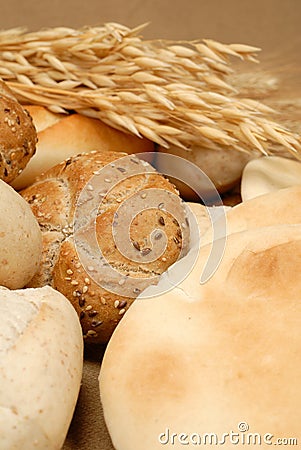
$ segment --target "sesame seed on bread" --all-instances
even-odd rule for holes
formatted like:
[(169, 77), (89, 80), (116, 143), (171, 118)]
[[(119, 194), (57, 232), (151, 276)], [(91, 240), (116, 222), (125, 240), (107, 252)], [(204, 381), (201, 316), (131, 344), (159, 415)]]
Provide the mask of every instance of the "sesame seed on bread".
[(0, 81), (0, 169), (0, 179), (8, 183), (10, 183), (20, 174), (35, 152), (37, 137), (36, 131), (29, 113), (20, 105), (4, 82)]
[[(178, 193), (174, 187), (165, 177), (158, 173), (146, 162), (126, 153), (91, 151), (68, 159), (41, 175), (35, 183), (21, 192), (22, 196), (29, 202), (42, 230), (44, 242), (44, 251), (43, 260), (39, 271), (29, 284), (30, 287), (39, 287), (48, 284), (61, 292), (71, 301), (80, 318), (86, 342), (101, 343), (107, 342), (116, 326), (134, 300), (145, 287), (158, 281), (160, 275), (188, 250), (188, 228), (184, 229), (180, 224), (185, 222), (185, 211)], [(115, 226), (119, 212), (124, 206), (130, 215), (134, 210), (133, 217), (127, 225), (124, 220), (120, 222), (121, 231), (115, 235)], [(100, 188), (107, 191), (101, 201), (92, 181), (99, 177), (99, 171), (105, 168), (106, 174)], [(155, 257), (154, 248), (164, 244), (165, 246), (159, 256)], [(123, 245), (128, 244), (131, 255), (123, 251)], [(100, 249), (102, 257), (95, 255), (96, 247)], [(82, 216), (78, 216), (79, 203), (82, 209)], [(92, 208), (97, 209), (97, 213), (93, 219)], [(136, 213), (134, 209), (139, 206), (140, 210)], [(91, 206), (96, 197), (95, 207)], [(84, 191), (86, 198), (81, 199)]]

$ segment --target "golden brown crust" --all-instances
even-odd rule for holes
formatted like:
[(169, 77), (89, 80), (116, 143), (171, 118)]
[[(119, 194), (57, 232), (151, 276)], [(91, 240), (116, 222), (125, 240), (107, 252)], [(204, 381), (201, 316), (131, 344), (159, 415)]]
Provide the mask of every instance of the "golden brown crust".
[(1, 138), (0, 143), (0, 178), (9, 183), (13, 181), (25, 167), (28, 162), (35, 152), (37, 138), (36, 131), (29, 114), (17, 101), (8, 87), (0, 80), (0, 134)]
[(122, 316), (132, 303), (133, 299), (114, 294), (107, 291), (98, 284), (94, 282), (92, 277), (93, 273), (86, 271), (80, 262), (73, 241), (71, 240), (65, 240), (61, 245), (57, 262), (52, 273), (52, 281), (53, 287), (65, 295), (71, 302), (77, 312), (81, 322), (84, 337), (86, 342), (107, 342)]
[(66, 117), (65, 114), (54, 113), (42, 106), (38, 105), (24, 105), (24, 108), (28, 111), (31, 116), (33, 120), (34, 125), (38, 134), (47, 128), (51, 127), (58, 122), (64, 117)]
[(64, 160), (79, 153), (86, 152), (93, 150), (135, 153), (154, 152), (154, 143), (146, 139), (127, 134), (112, 128), (97, 119), (90, 118), (79, 114), (62, 115), (53, 113), (42, 107), (32, 106), (26, 106), (32, 115), (34, 123), (38, 131), (38, 143), (36, 153), (28, 165), (26, 169), (14, 183), (13, 186), (18, 190), (25, 188), (34, 182), (39, 175)]
[[(117, 324), (125, 312), (143, 288), (158, 281), (159, 275), (178, 259), (181, 253), (187, 251), (188, 235), (182, 235), (182, 228), (178, 221), (185, 222), (185, 212), (174, 186), (163, 176), (155, 172), (153, 168), (135, 157), (117, 152), (94, 152), (75, 156), (54, 167), (38, 178), (37, 182), (22, 192), (22, 196), (29, 202), (42, 230), (44, 238), (44, 251), (43, 262), (39, 272), (30, 283), (31, 288), (49, 284), (65, 295), (72, 303), (80, 318), (86, 342), (107, 342)], [(122, 210), (122, 205), (129, 201), (135, 205), (141, 200), (143, 207), (130, 223), (128, 230), (131, 254), (121, 252), (113, 234), (114, 222)], [(87, 193), (94, 195), (91, 179), (95, 179), (98, 173), (105, 165), (107, 170), (106, 181), (110, 181), (113, 187), (101, 203), (97, 197), (98, 212), (94, 222), (89, 201), (83, 203), (83, 216), (77, 216), (83, 188), (88, 187)], [(165, 242), (164, 251), (157, 257), (152, 258), (152, 243), (149, 237), (154, 230), (154, 243)], [(104, 264), (95, 275), (93, 264), (94, 254), (99, 248), (102, 254), (95, 264)], [(163, 200), (167, 206), (170, 201), (178, 211), (180, 220), (175, 219), (175, 214), (167, 208), (162, 210)], [(122, 175), (118, 183), (114, 177), (129, 173), (133, 165), (139, 172), (129, 176)], [(82, 244), (87, 258), (92, 258), (92, 263), (79, 253)], [(81, 224), (75, 238), (74, 224)], [(122, 240), (126, 241), (126, 235), (121, 231)], [(96, 242), (92, 239), (96, 233)]]

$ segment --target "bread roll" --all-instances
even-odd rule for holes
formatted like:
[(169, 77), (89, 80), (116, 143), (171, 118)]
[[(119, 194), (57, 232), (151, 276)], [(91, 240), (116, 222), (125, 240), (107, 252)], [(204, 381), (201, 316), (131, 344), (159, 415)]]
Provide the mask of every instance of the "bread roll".
[(51, 111), (43, 106), (37, 105), (24, 105), (24, 107), (30, 115), (32, 117), (35, 128), (38, 134), (39, 133), (47, 128), (49, 128), (63, 119), (67, 115), (63, 114), (55, 113)]
[(154, 151), (154, 144), (145, 138), (139, 138), (119, 131), (110, 127), (99, 120), (90, 118), (79, 114), (74, 114), (66, 115), (53, 113), (42, 107), (32, 106), (25, 106), (32, 116), (38, 132), (38, 143), (36, 153), (26, 168), (13, 184), (14, 188), (18, 190), (22, 189), (33, 183), (36, 177), (67, 158), (83, 152), (87, 152), (92, 150), (113, 151), (120, 151), (130, 153), (134, 153)]
[(10, 450), (52, 450), (62, 448), (73, 414), (79, 391), (82, 373), (83, 351), (81, 328), (75, 311), (63, 295), (49, 287), (38, 289), (28, 289), (13, 291), (0, 289), (0, 322), (0, 436), (0, 448)]
[[(218, 148), (214, 149), (208, 148), (202, 148), (195, 146), (187, 150), (174, 146), (170, 146), (169, 150), (159, 146), (159, 152), (174, 155), (189, 161), (194, 164), (208, 176), (219, 193), (223, 193), (228, 191), (238, 183), (241, 177), (243, 169), (247, 163), (253, 158), (259, 156), (255, 153), (251, 155), (228, 148)], [(216, 196), (216, 192), (199, 176), (198, 172), (192, 173), (191, 168), (183, 166), (180, 162), (162, 159), (159, 158), (157, 166), (158, 170), (163, 173), (168, 173), (176, 169), (175, 165), (179, 164), (181, 169), (180, 171), (181, 179), (172, 178), (172, 180), (179, 190), (183, 198), (188, 201), (199, 201), (198, 192), (195, 192), (196, 185), (203, 197), (209, 199)]]
[[(298, 206), (301, 201), (301, 186), (297, 185), (268, 193), (243, 202), (228, 210), (226, 216), (226, 228), (223, 220), (216, 221), (215, 225), (220, 235), (227, 235), (251, 229), (282, 224), (292, 224), (301, 223), (301, 211)], [(212, 241), (212, 228), (208, 228), (203, 235), (202, 244), (203, 245)]]
[(245, 201), (267, 193), (292, 186), (301, 184), (301, 163), (298, 161), (278, 156), (267, 156), (251, 161), (246, 165), (243, 171), (241, 183), (241, 190), (242, 200)]
[(197, 221), (199, 229), (201, 236), (211, 227), (211, 222), (209, 213), (208, 208), (204, 205), (199, 203), (193, 202), (187, 202), (186, 204), (194, 215)]
[(28, 204), (11, 186), (0, 180), (0, 285), (13, 289), (21, 288), (26, 285), (35, 274), (39, 267), (42, 255), (42, 235), (37, 221)]
[(228, 233), (232, 233), (248, 229), (281, 224), (290, 224), (301, 223), (301, 210), (298, 206), (301, 201), (301, 185), (297, 185), (273, 191), (241, 203), (230, 210), (227, 214), (227, 229)]
[(38, 178), (37, 182), (23, 191), (22, 195), (30, 204), (43, 232), (43, 257), (40, 269), (29, 284), (30, 288), (49, 284), (64, 294), (72, 303), (80, 317), (86, 342), (107, 342), (116, 325), (139, 293), (147, 286), (158, 281), (160, 274), (179, 258), (186, 253), (189, 245), (189, 231), (186, 221), (186, 212), (174, 187), (168, 180), (158, 173), (146, 162), (119, 152), (99, 152), (93, 151), (69, 159), (54, 167)]
[(0, 169), (0, 178), (9, 184), (19, 175), (35, 152), (37, 137), (35, 129), (30, 116), (26, 110), (20, 105), (9, 88), (0, 79)]
[(202, 268), (208, 257), (209, 246), (203, 247), (196, 265), (190, 274), (179, 286), (157, 298), (135, 302), (116, 329), (106, 349), (99, 378), (101, 397), (106, 422), (115, 450), (145, 449), (152, 450), (166, 448), (182, 449), (184, 445), (209, 445), (204, 434), (213, 433), (210, 448), (224, 441), (225, 448), (231, 448), (230, 436), (223, 433), (236, 433), (236, 449), (245, 449), (243, 438), (247, 439), (248, 432), (260, 434), (262, 442), (254, 447), (260, 449), (266, 432), (273, 435), (272, 443), (279, 437), (294, 437), (300, 439), (301, 363), (300, 357), (301, 339), (300, 329), (301, 311), (300, 295), (301, 285), (301, 225), (281, 225), (232, 234), (228, 237), (224, 258), (214, 276), (204, 285), (199, 282)]

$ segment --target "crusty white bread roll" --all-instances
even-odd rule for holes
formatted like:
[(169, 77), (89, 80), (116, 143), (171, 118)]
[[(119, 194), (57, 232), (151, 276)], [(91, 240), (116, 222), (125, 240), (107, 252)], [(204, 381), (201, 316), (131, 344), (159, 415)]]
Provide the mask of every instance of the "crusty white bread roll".
[(301, 163), (298, 161), (278, 156), (264, 156), (262, 158), (250, 161), (245, 167), (243, 171), (241, 183), (241, 192), (242, 200), (245, 201), (259, 196), (264, 194), (288, 187), (301, 184)]
[[(147, 286), (158, 281), (159, 276), (188, 250), (189, 242), (189, 229), (186, 223), (186, 212), (175, 188), (167, 179), (153, 169), (149, 164), (133, 155), (116, 152), (102, 152), (92, 151), (71, 158), (54, 167), (39, 177), (35, 183), (21, 192), (23, 197), (31, 206), (43, 232), (43, 254), (41, 266), (28, 285), (30, 287), (38, 287), (48, 284), (62, 292), (73, 304), (81, 320), (85, 342), (106, 343), (120, 319), (140, 292)], [(155, 252), (162, 243), (162, 252)]]
[(0, 409), (0, 448), (4, 450), (57, 450), (62, 448), (73, 414), (80, 388), (83, 359), (83, 348), (81, 328), (76, 314), (66, 297), (48, 286), (40, 289), (28, 289), (12, 291), (1, 288), (0, 293)]
[(0, 285), (13, 289), (21, 288), (26, 285), (35, 274), (39, 268), (42, 255), (42, 235), (37, 221), (28, 204), (13, 188), (0, 179)]
[[(107, 347), (100, 373), (100, 392), (106, 422), (115, 450), (145, 449), (152, 450), (165, 448), (182, 449), (184, 445), (209, 445), (204, 434), (214, 433), (212, 444), (215, 448), (217, 439), (226, 449), (233, 445), (224, 433), (237, 432), (235, 447), (240, 450), (246, 448), (242, 441), (247, 432), (260, 434), (261, 440), (267, 432), (275, 437), (295, 437), (300, 439), (301, 365), (300, 355), (301, 341), (300, 327), (301, 313), (300, 291), (301, 287), (301, 225), (271, 226), (233, 234), (228, 237), (224, 258), (214, 276), (204, 285), (199, 282), (202, 268), (208, 256), (208, 246), (202, 248), (198, 262), (188, 277), (176, 288), (156, 298), (136, 300), (116, 329)], [(263, 444), (258, 442), (254, 447), (259, 450)]]
[(0, 178), (10, 184), (20, 173), (24, 168), (34, 153), (36, 148), (37, 134), (31, 118), (27, 111), (21, 106), (14, 96), (12, 92), (4, 82), (0, 80)]
[(30, 105), (25, 107), (31, 115), (38, 132), (38, 143), (35, 155), (20, 176), (13, 183), (14, 188), (18, 190), (22, 189), (33, 183), (36, 177), (67, 158), (83, 152), (87, 152), (92, 150), (113, 151), (118, 151), (130, 153), (141, 153), (150, 151), (154, 151), (154, 144), (149, 140), (124, 133), (110, 127), (99, 120), (91, 118), (78, 114), (65, 115), (52, 113), (45, 108)]

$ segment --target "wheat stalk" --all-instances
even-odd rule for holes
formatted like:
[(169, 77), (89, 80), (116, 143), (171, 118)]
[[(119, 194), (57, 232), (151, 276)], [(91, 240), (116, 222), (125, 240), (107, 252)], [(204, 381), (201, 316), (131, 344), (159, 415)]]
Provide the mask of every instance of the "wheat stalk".
[(227, 45), (211, 40), (176, 42), (157, 40), (143, 40), (139, 35), (145, 25), (132, 29), (116, 23), (108, 23), (101, 27), (87, 27), (76, 30), (69, 28), (54, 28), (29, 33), (22, 29), (14, 29), (0, 32), (0, 75), (8, 84), (21, 102), (43, 105), (56, 112), (66, 112), (73, 110), (99, 119), (113, 127), (139, 136), (143, 136), (166, 148), (172, 144), (188, 149), (192, 144), (202, 147), (230, 146), (238, 150), (247, 151), (257, 150), (265, 154), (273, 151), (273, 143), (281, 144), (298, 158), (301, 147), (300, 137), (271, 120), (272, 110), (258, 101), (239, 97), (239, 93), (228, 80), (232, 72), (230, 57), (236, 57), (244, 60), (255, 61), (258, 48), (237, 44)]

